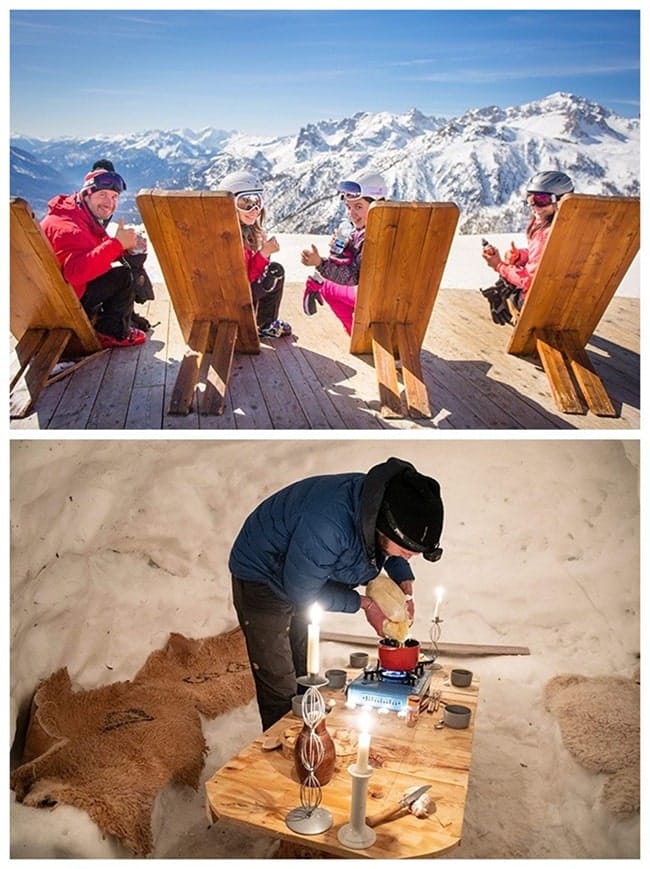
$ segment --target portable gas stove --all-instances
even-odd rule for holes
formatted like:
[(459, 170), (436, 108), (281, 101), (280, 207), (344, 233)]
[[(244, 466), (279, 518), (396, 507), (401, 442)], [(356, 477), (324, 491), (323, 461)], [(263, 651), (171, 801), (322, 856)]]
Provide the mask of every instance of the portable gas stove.
[(347, 690), (347, 697), (357, 705), (369, 705), (376, 708), (383, 708), (398, 712), (405, 708), (407, 697), (413, 694), (420, 694), (425, 688), (429, 675), (424, 668), (424, 664), (420, 661), (413, 670), (404, 671), (383, 669), (378, 665), (372, 668), (367, 668), (357, 677), (349, 683)]

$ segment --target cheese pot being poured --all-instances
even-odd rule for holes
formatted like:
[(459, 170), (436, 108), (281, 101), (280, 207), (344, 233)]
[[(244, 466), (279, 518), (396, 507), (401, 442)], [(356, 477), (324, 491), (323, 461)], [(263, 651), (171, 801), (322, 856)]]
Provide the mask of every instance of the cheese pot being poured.
[(416, 666), (419, 660), (420, 652), (420, 643), (416, 640), (412, 639), (408, 639), (402, 644), (395, 640), (385, 638), (381, 640), (378, 646), (378, 658), (381, 667), (386, 670), (406, 671), (413, 670)]

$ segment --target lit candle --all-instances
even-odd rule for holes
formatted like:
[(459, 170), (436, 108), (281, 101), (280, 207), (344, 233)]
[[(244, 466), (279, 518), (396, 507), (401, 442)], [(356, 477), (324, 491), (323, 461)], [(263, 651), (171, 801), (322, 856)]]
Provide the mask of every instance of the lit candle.
[(317, 675), (319, 672), (319, 625), (320, 607), (315, 603), (310, 610), (311, 621), (308, 626), (307, 645), (307, 671), (309, 675)]
[(439, 613), (440, 607), (443, 597), (444, 590), (440, 585), (436, 590), (436, 599), (433, 617), (434, 621), (439, 618)]
[(361, 729), (358, 735), (358, 749), (356, 761), (356, 772), (364, 774), (369, 771), (369, 767), (368, 762), (369, 758), (370, 738), (370, 733), (367, 727), (366, 716), (363, 715)]

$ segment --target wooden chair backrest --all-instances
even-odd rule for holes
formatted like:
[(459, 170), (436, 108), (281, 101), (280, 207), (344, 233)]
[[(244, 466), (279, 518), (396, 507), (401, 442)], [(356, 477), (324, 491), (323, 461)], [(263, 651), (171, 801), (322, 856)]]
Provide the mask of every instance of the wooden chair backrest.
[(421, 347), (433, 309), (459, 217), (458, 207), (453, 203), (376, 202), (371, 205), (368, 216), (350, 348), (350, 352), (360, 354), (371, 352), (372, 341), (371, 328), (372, 323), (405, 324), (417, 346)]
[(101, 348), (94, 330), (72, 287), (63, 279), (60, 268), (50, 244), (27, 201), (18, 197), (10, 199), (10, 330), (18, 342), (29, 329), (67, 329), (72, 331), (67, 350), (72, 353), (92, 353)]
[(244, 260), (240, 227), (232, 194), (219, 191), (169, 191), (153, 190), (140, 190), (136, 197), (138, 207), (159, 262), (168, 291), (185, 340), (188, 342), (194, 321), (230, 321), (238, 324), (237, 349), (243, 352), (259, 352), (259, 344), (251, 291)]
[(569, 194), (560, 201), (546, 245), (507, 349), (509, 353), (527, 355), (535, 352), (536, 332), (543, 330), (573, 333), (580, 345), (585, 347), (638, 251), (640, 243), (640, 200), (633, 197), (611, 197), (580, 194)]

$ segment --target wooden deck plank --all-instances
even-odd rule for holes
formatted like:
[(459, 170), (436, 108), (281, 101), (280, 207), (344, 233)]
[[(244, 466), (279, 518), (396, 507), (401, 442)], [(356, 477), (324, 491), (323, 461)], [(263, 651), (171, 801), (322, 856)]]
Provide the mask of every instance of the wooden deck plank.
[[(267, 349), (263, 346), (260, 355), (255, 358), (255, 365), (252, 356), (243, 354), (236, 355), (233, 364), (226, 408), (220, 420), (225, 424), (218, 427), (226, 427), (228, 412), (234, 421), (234, 427), (238, 429), (273, 429), (272, 421), (256, 372), (257, 362), (264, 366), (264, 359)], [(210, 428), (216, 427), (219, 421), (210, 419)], [(203, 427), (207, 420), (202, 420)]]
[(506, 353), (510, 328), (493, 325), (483, 296), (465, 290), (441, 289), (423, 342), (422, 373), (431, 400), (433, 419), (381, 419), (373, 357), (349, 354), (349, 337), (327, 306), (310, 318), (302, 312), (302, 284), (291, 283), (286, 286), (280, 315), (292, 323), (294, 336), (264, 343), (260, 355), (235, 354), (223, 416), (203, 416), (195, 406), (186, 417), (167, 414), (171, 393), (186, 346), (164, 286), (156, 284), (156, 300), (138, 310), (156, 325), (146, 345), (107, 353), (61, 381), (45, 388), (33, 412), (22, 420), (11, 420), (11, 430), (82, 430), (91, 428), (194, 431), (200, 429), (218, 430), (327, 429), (334, 430), (543, 429), (638, 430), (640, 426), (640, 299), (615, 296), (586, 349), (619, 415), (613, 418), (598, 418), (594, 414), (564, 415), (558, 411), (539, 360)]
[(109, 354), (109, 361), (104, 375), (101, 396), (101, 400), (94, 402), (85, 429), (121, 429), (125, 428), (134, 380), (137, 368), (139, 353), (138, 348), (128, 348), (119, 353)]
[(287, 341), (286, 337), (269, 342), (262, 340), (262, 365), (254, 364), (254, 370), (259, 380), (266, 400), (267, 409), (274, 429), (302, 429), (309, 428), (309, 422), (299, 403), (290, 380), (278, 358), (278, 354), (275, 348), (276, 341)]

